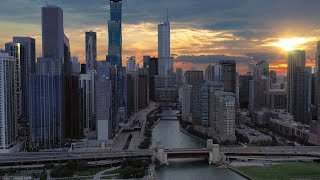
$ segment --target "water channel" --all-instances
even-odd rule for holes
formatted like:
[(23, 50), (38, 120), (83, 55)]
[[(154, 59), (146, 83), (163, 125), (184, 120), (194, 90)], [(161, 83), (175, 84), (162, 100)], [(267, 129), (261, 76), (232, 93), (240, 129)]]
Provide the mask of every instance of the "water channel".
[[(232, 171), (228, 169), (221, 169), (214, 165), (209, 165), (208, 162), (203, 159), (169, 159), (169, 164), (171, 165), (162, 167), (157, 173), (157, 179), (162, 180), (227, 180), (244, 180), (245, 178)], [(155, 147), (156, 142), (160, 142), (164, 147), (168, 149), (173, 148), (204, 148), (206, 144), (183, 133), (179, 129), (179, 123), (176, 117), (174, 116), (177, 111), (167, 109), (162, 112), (164, 116), (161, 119), (159, 123), (155, 127), (153, 131), (153, 135), (152, 142)]]

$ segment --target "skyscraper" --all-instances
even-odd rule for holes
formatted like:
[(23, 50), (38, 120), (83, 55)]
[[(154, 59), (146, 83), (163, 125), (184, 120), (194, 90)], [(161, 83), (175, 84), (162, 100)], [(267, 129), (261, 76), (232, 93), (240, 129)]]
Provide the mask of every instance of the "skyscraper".
[(117, 65), (119, 69), (121, 66), (122, 68), (122, 0), (110, 0), (110, 19), (108, 22), (109, 43), (108, 50), (108, 60), (111, 64), (112, 65)]
[(61, 60), (64, 56), (64, 35), (63, 14), (63, 10), (59, 7), (51, 5), (50, 5), (42, 7), (42, 49), (43, 57), (48, 57), (61, 58)]
[(16, 99), (16, 104), (14, 105), (18, 106), (16, 108), (17, 117), (20, 118), (22, 114), (22, 104), (21, 79), (20, 67), (21, 61), (21, 50), (20, 43), (9, 42), (11, 43), (5, 43), (5, 52), (14, 57), (16, 61), (15, 66), (16, 64), (16, 71), (15, 69), (16, 74), (15, 79), (16, 77), (16, 82), (15, 80), (16, 86), (16, 94), (17, 92)]
[(193, 86), (204, 79), (204, 76), (203, 71), (194, 70), (190, 70), (185, 72), (185, 78), (187, 84), (188, 82), (188, 84)]
[(79, 82), (80, 96), (80, 110), (81, 116), (80, 114), (81, 121), (80, 121), (82, 129), (84, 130), (84, 135), (86, 136), (89, 132), (94, 130), (95, 128), (94, 116), (92, 108), (94, 105), (92, 102), (91, 94), (94, 94), (91, 84), (92, 84), (92, 81), (91, 74), (80, 74)]
[(288, 102), (287, 104), (288, 106), (288, 112), (295, 116), (294, 117), (295, 121), (301, 122), (302, 123), (309, 124), (310, 120), (310, 115), (308, 111), (307, 102), (308, 97), (305, 96), (309, 93), (305, 92), (311, 90), (311, 89), (306, 88), (305, 83), (305, 51), (295, 50), (288, 52), (288, 72), (287, 70), (288, 76), (287, 74), (288, 80), (288, 88), (287, 92), (288, 94), (287, 98)]
[(97, 61), (96, 63), (97, 55), (97, 43), (96, 32), (90, 31), (85, 33), (86, 52), (86, 69), (88, 70), (92, 70), (97, 68)]
[(116, 118), (121, 118), (116, 121), (122, 122), (120, 123), (125, 123), (126, 119), (125, 120), (126, 114), (126, 106), (127, 102), (126, 97), (126, 79), (125, 81), (126, 76), (123, 71), (122, 62), (122, 0), (110, 0), (110, 19), (108, 22), (108, 31), (109, 39), (108, 54), (106, 60), (110, 62), (111, 66), (115, 66), (116, 71), (115, 75), (117, 76), (115, 78), (111, 78), (117, 83), (115, 86), (117, 89), (117, 95), (116, 93), (117, 98), (114, 98), (114, 106), (118, 109), (117, 112)]
[(158, 48), (159, 68), (159, 75), (165, 77), (170, 76), (168, 75), (173, 75), (173, 58), (171, 58), (170, 49), (170, 23), (168, 18), (167, 16), (167, 20), (162, 23), (161, 22), (158, 26)]
[(20, 71), (21, 83), (22, 111), (22, 116), (24, 117), (28, 117), (28, 111), (29, 91), (29, 86), (28, 79), (30, 75), (30, 74), (34, 74), (36, 71), (36, 56), (35, 39), (28, 37), (13, 37), (13, 42), (15, 43), (19, 43), (20, 45)]
[(65, 100), (64, 77), (62, 73), (62, 69), (63, 65), (60, 59), (52, 58), (46, 57), (48, 58), (38, 58), (37, 63), (37, 73), (30, 75), (29, 81), (30, 85), (29, 93), (29, 112), (31, 140), (31, 147), (38, 149), (45, 149), (57, 147), (61, 147), (65, 139), (65, 130), (64, 126), (65, 120)]
[(220, 61), (219, 64), (221, 65), (222, 69), (222, 82), (224, 85), (224, 90), (225, 92), (229, 92), (236, 93), (236, 62), (233, 60), (223, 60), (225, 61)]
[(0, 152), (5, 152), (9, 151), (9, 149), (15, 145), (16, 141), (17, 134), (16, 129), (17, 124), (16, 105), (16, 100), (15, 102), (16, 96), (16, 58), (6, 53), (0, 53), (0, 109), (1, 113), (0, 120)]
[(99, 61), (98, 66), (96, 83), (96, 118), (97, 134), (98, 140), (102, 140), (103, 141), (111, 139), (113, 136), (113, 132), (111, 114), (111, 103), (112, 93), (111, 89), (110, 70), (110, 63), (106, 63), (105, 61)]
[(127, 63), (126, 70), (127, 73), (135, 72), (136, 70), (136, 58), (135, 56), (131, 56), (127, 58), (127, 62), (125, 63)]
[(70, 46), (68, 38), (64, 35), (63, 16), (63, 12), (61, 8), (56, 6), (49, 5), (42, 7), (42, 49), (43, 57), (37, 59), (36, 72), (29, 77), (30, 88), (29, 86), (29, 113), (31, 137), (30, 145), (34, 148), (43, 149), (57, 147), (61, 147), (65, 139), (65, 102), (66, 100), (65, 95), (66, 91), (65, 86), (65, 79), (64, 74), (71, 72), (65, 68), (70, 66)]
[(81, 70), (81, 67), (79, 61), (78, 62), (78, 57), (77, 56), (73, 56), (71, 59), (72, 59), (72, 73), (75, 74), (80, 74)]
[(320, 87), (319, 89), (320, 85), (320, 41), (318, 41), (317, 44), (316, 59), (315, 57), (316, 62), (315, 75), (315, 87), (314, 102), (317, 114), (317, 119), (320, 120)]

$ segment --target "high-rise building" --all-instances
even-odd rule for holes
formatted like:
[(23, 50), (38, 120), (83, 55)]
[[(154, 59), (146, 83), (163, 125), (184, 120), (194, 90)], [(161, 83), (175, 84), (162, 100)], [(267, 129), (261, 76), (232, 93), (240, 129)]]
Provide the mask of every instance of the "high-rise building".
[(65, 92), (65, 115), (64, 113), (65, 119), (65, 125), (64, 123), (65, 131), (65, 138), (76, 139), (78, 139), (82, 137), (83, 133), (83, 127), (81, 123), (80, 115), (80, 108), (81, 108), (80, 104), (80, 100), (79, 75), (66, 75), (65, 77), (64, 75), (64, 80), (65, 86), (64, 84)]
[(109, 43), (108, 50), (108, 60), (111, 64), (112, 65), (117, 65), (119, 68), (122, 67), (122, 0), (110, 0), (110, 19), (108, 22)]
[(185, 121), (188, 121), (192, 119), (191, 115), (192, 99), (191, 95), (192, 93), (192, 87), (193, 86), (185, 84), (187, 85), (181, 85), (179, 88), (179, 107), (180, 105), (182, 119)]
[(98, 61), (98, 67), (96, 83), (96, 93), (95, 91), (96, 97), (96, 114), (97, 138), (102, 141), (109, 140), (113, 137), (113, 132), (111, 116), (111, 102), (112, 96), (110, 74), (110, 63), (108, 63), (104, 61), (100, 61), (99, 63)]
[(121, 123), (125, 123), (126, 119), (126, 106), (127, 102), (126, 97), (126, 82), (125, 78), (126, 78), (125, 72), (123, 72), (122, 61), (122, 0), (110, 0), (110, 19), (108, 22), (108, 28), (109, 42), (108, 49), (107, 62), (110, 62), (111, 66), (115, 66), (116, 70), (115, 75), (118, 77), (112, 78), (118, 84), (114, 86), (117, 88), (117, 93), (114, 95), (119, 96), (115, 100), (115, 105), (118, 110), (117, 111), (118, 114), (115, 117), (119, 120), (115, 120)]
[(287, 70), (288, 84), (287, 90), (288, 96), (287, 95), (288, 104), (287, 102), (288, 108), (288, 112), (292, 114), (294, 117), (295, 121), (297, 121), (305, 124), (309, 124), (310, 122), (310, 112), (308, 112), (308, 101), (306, 95), (309, 93), (305, 91), (311, 91), (311, 89), (306, 88), (306, 84), (309, 84), (304, 80), (305, 76), (305, 51), (295, 50), (288, 52), (288, 72)]
[[(70, 46), (68, 38), (64, 35), (63, 16), (63, 12), (61, 8), (56, 6), (47, 5), (47, 6), (42, 7), (42, 50), (43, 56), (42, 58), (38, 58), (36, 68), (36, 73), (30, 76), (29, 81), (30, 86), (29, 89), (29, 114), (31, 137), (30, 145), (32, 148), (43, 149), (56, 147), (60, 147), (63, 145), (65, 138), (65, 103), (66, 99), (65, 94), (65, 81), (64, 74), (70, 72), (65, 65), (70, 63)], [(67, 67), (72, 67), (68, 65)]]
[(20, 67), (21, 87), (21, 91), (22, 103), (21, 101), (22, 107), (22, 116), (24, 117), (28, 117), (28, 111), (29, 91), (29, 85), (28, 81), (29, 77), (30, 74), (34, 74), (36, 71), (36, 56), (35, 39), (28, 37), (13, 37), (13, 42), (15, 43), (19, 43), (20, 45)]
[(49, 58), (38, 58), (37, 63), (37, 70), (36, 74), (32, 74), (29, 79), (30, 86), (29, 93), (29, 117), (30, 121), (31, 141), (31, 147), (35, 148), (44, 149), (62, 146), (65, 138), (64, 120), (65, 116), (65, 110), (64, 103), (65, 99), (64, 78), (62, 74), (62, 69), (63, 65), (61, 59)]
[(270, 70), (270, 83), (273, 84), (277, 83), (277, 75), (276, 71), (272, 70)]
[(127, 62), (125, 63), (127, 63), (126, 70), (127, 73), (135, 72), (136, 70), (136, 64), (137, 66), (136, 61), (136, 57), (134, 56), (129, 57), (127, 58)]
[(72, 59), (72, 73), (75, 74), (80, 74), (81, 70), (80, 62), (78, 61), (78, 57), (76, 56), (74, 56), (70, 59)]
[(215, 91), (223, 91), (223, 84), (218, 83), (211, 81), (199, 81), (193, 85), (192, 88), (192, 109), (193, 123), (196, 124), (201, 124), (201, 125), (209, 127), (212, 122), (212, 120), (213, 116), (211, 116), (214, 111), (212, 108), (210, 100), (212, 100), (211, 96), (212, 96)]
[(266, 94), (267, 92), (270, 88), (269, 66), (269, 64), (265, 61), (259, 61), (256, 65), (253, 70), (253, 78), (254, 79), (250, 80), (249, 87), (251, 85), (249, 93), (250, 91), (249, 97), (250, 95), (249, 104), (249, 110), (252, 111), (259, 111), (264, 107), (266, 107)]
[(65, 75), (71, 75), (72, 71), (71, 53), (71, 51), (70, 42), (67, 36), (65, 34), (64, 36), (64, 62), (63, 66), (64, 70), (63, 71)]
[(1, 113), (0, 120), (0, 152), (9, 152), (9, 149), (15, 145), (17, 136), (16, 127), (17, 127), (16, 100), (16, 65), (17, 59), (14, 57), (6, 53), (0, 53), (0, 109)]
[(225, 92), (229, 92), (236, 93), (236, 61), (232, 60), (223, 60), (225, 61), (220, 61), (219, 64), (221, 65), (222, 71), (222, 82), (224, 85), (224, 90)]
[(79, 82), (80, 96), (80, 108), (81, 116), (80, 114), (81, 121), (80, 119), (81, 126), (84, 131), (85, 132), (83, 132), (85, 136), (90, 132), (94, 130), (95, 130), (94, 114), (92, 113), (93, 111), (92, 109), (94, 105), (92, 102), (91, 94), (94, 94), (94, 92), (91, 85), (92, 83), (92, 81), (91, 74), (80, 74)]
[(249, 102), (249, 84), (251, 79), (252, 81), (253, 77), (253, 76), (249, 74), (245, 75), (240, 75), (239, 78), (239, 86), (240, 84), (239, 91), (239, 96), (240, 108), (248, 108)]
[(143, 68), (147, 68), (148, 70), (150, 61), (150, 56), (143, 56)]
[(22, 115), (22, 101), (21, 82), (21, 75), (20, 71), (21, 57), (21, 52), (20, 43), (9, 42), (11, 43), (5, 43), (5, 52), (12, 56), (16, 59), (16, 71), (15, 69), (16, 74), (15, 79), (16, 77), (16, 95), (16, 112), (19, 119)]
[(234, 93), (226, 92), (224, 94), (224, 111), (223, 109), (224, 114), (224, 118), (219, 120), (218, 125), (219, 129), (218, 132), (220, 136), (220, 140), (225, 141), (225, 140), (229, 140), (233, 141), (236, 139), (235, 134), (235, 118), (236, 102), (236, 98)]
[(152, 57), (154, 58), (150, 58), (150, 60), (148, 66), (149, 83), (149, 99), (153, 101), (155, 100), (155, 76), (158, 75), (158, 58)]
[(177, 84), (183, 84), (184, 76), (182, 68), (176, 68), (176, 80)]
[(204, 77), (203, 72), (204, 71), (192, 70), (188, 70), (190, 71), (186, 71), (185, 74), (185, 79), (187, 84), (194, 86), (196, 84), (200, 81), (202, 81)]
[(51, 57), (61, 59), (61, 61), (64, 56), (64, 33), (63, 14), (63, 10), (59, 7), (51, 5), (47, 5), (47, 6), (42, 7), (42, 39), (42, 51), (43, 57)]
[(285, 90), (281, 89), (273, 89), (268, 91), (266, 95), (267, 98), (266, 107), (272, 110), (286, 109), (287, 107), (287, 92)]
[(89, 70), (93, 70), (97, 68), (97, 61), (96, 63), (97, 55), (97, 41), (96, 32), (90, 31), (85, 33), (86, 39), (86, 69)]
[(315, 110), (317, 113), (317, 119), (320, 120), (320, 87), (319, 89), (320, 85), (320, 41), (318, 41), (317, 44), (316, 59), (315, 57), (316, 62), (315, 75), (315, 84), (314, 101), (313, 99), (315, 106)]
[(213, 65), (209, 65), (206, 67), (204, 80), (213, 81), (214, 79), (214, 66)]
[(148, 70), (145, 68), (142, 68), (138, 69), (138, 103), (139, 110), (140, 109), (147, 107), (149, 103), (149, 97), (148, 80)]

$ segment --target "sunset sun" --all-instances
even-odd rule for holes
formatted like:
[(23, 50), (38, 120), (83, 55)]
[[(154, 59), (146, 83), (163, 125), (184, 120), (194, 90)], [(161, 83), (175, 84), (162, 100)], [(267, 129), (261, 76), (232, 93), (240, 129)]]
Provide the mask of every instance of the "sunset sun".
[(273, 42), (266, 45), (267, 46), (273, 46), (278, 47), (286, 51), (288, 51), (301, 48), (301, 44), (302, 45), (308, 42), (312, 41), (312, 38), (280, 38), (277, 42)]

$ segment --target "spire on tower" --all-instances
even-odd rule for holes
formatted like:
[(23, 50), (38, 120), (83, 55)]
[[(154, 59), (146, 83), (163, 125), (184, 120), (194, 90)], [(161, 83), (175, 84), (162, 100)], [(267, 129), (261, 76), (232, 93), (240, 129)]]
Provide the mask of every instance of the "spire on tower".
[(167, 7), (167, 23), (169, 20), (169, 11)]

